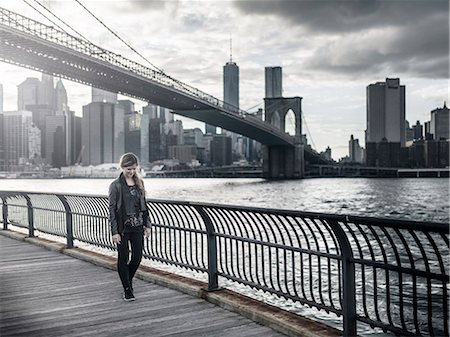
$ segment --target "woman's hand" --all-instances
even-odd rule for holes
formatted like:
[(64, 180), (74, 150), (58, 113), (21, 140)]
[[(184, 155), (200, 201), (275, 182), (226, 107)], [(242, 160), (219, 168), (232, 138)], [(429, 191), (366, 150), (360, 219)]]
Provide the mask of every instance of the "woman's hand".
[(113, 243), (120, 244), (121, 242), (121, 236), (120, 234), (116, 234), (112, 236)]
[(145, 238), (149, 238), (151, 235), (151, 228), (147, 227), (145, 227), (144, 234)]

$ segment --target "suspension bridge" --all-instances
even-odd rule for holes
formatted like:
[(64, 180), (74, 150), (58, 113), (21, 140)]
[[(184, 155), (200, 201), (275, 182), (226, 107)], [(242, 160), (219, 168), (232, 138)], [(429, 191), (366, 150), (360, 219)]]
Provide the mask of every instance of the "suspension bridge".
[[(255, 140), (263, 144), (263, 169), (266, 178), (279, 179), (302, 178), (305, 163), (324, 164), (330, 163), (310, 147), (304, 146), (301, 136), (301, 97), (288, 98), (266, 99), (266, 122), (242, 110), (200, 90), (175, 79), (161, 71), (152, 69), (92, 43), (86, 39), (74, 36), (64, 31), (29, 18), (4, 8), (0, 8), (0, 61), (42, 72), (94, 87), (146, 101), (169, 109), (176, 114), (210, 124), (242, 135)], [(294, 137), (285, 132), (285, 119), (289, 110), (294, 111), (296, 122)], [(274, 114), (281, 114), (281, 123), (273, 125), (268, 117)]]

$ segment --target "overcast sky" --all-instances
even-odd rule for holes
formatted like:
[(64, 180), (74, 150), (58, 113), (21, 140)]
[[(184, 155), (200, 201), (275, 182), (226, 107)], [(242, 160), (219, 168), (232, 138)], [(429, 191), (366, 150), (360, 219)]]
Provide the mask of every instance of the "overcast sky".
[[(232, 36), (232, 56), (240, 71), (240, 107), (245, 110), (255, 107), (263, 107), (264, 87), (264, 66), (279, 66), (283, 67), (283, 97), (298, 96), (304, 97), (302, 107), (308, 130), (303, 129), (316, 150), (321, 151), (330, 145), (335, 160), (348, 154), (348, 141), (352, 133), (364, 146), (364, 131), (366, 127), (366, 86), (389, 77), (399, 77), (402, 84), (406, 86), (406, 117), (412, 125), (417, 120), (423, 122), (430, 119), (430, 111), (441, 106), (449, 97), (449, 2), (442, 0), (362, 0), (328, 1), (324, 0), (226, 1), (154, 1), (142, 0), (120, 1), (97, 1), (79, 0), (124, 39), (154, 64), (176, 79), (183, 81), (219, 98), (223, 98), (223, 65), (230, 59), (230, 36)], [(145, 64), (142, 60), (97, 22), (75, 0), (45, 1), (38, 1), (94, 43)], [(17, 86), (27, 77), (41, 77), (37, 73), (0, 62), (0, 82), (4, 88), (4, 110), (17, 109)], [(68, 94), (70, 108), (81, 115), (81, 107), (90, 102), (90, 88), (64, 80)], [(0, 6), (37, 19), (42, 22), (48, 22), (23, 1), (0, 0)], [(203, 130), (203, 124), (183, 118), (184, 128), (200, 126)], [(35, 0), (26, 0), (42, 11)], [(145, 103), (141, 102), (136, 105), (138, 109)]]

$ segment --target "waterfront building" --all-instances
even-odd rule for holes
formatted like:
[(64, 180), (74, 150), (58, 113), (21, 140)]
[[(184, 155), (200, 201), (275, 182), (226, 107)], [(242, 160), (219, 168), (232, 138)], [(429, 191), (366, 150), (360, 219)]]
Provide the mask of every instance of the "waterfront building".
[[(183, 126), (181, 121), (179, 120), (175, 120), (177, 121), (173, 121), (164, 124), (164, 132), (166, 135), (168, 140), (167, 141), (167, 146), (174, 145), (179, 145), (183, 144)], [(165, 117), (160, 117), (163, 118)]]
[(405, 120), (405, 144), (406, 144), (411, 141), (414, 140), (414, 132), (413, 128), (411, 128), (408, 120)]
[(278, 66), (276, 67), (265, 67), (265, 98), (273, 98), (282, 97), (282, 68)]
[(423, 138), (423, 127), (420, 123), (420, 121), (417, 121), (415, 125), (412, 126), (413, 134), (413, 139), (418, 140)]
[(132, 112), (125, 115), (125, 152), (131, 152), (135, 154), (141, 159), (141, 119), (142, 115), (136, 112)]
[[(239, 68), (235, 62), (233, 62), (231, 52), (230, 54), (230, 59), (223, 67), (223, 99), (226, 104), (230, 105), (237, 110), (239, 109)], [(232, 144), (231, 149), (232, 153), (231, 155), (237, 159), (239, 159), (245, 155), (238, 147), (238, 134), (226, 130), (222, 132), (231, 138), (231, 142)]]
[(5, 159), (6, 159), (5, 156), (6, 155), (5, 150), (5, 146), (4, 141), (5, 143), (4, 136), (4, 118), (3, 111), (0, 111), (0, 171), (4, 171), (6, 170)]
[(38, 104), (51, 106), (54, 112), (55, 96), (54, 83), (54, 79), (52, 75), (48, 75), (43, 73), (38, 88)]
[(217, 134), (217, 130), (216, 126), (210, 125), (206, 123), (205, 124), (205, 132), (206, 134), (210, 134), (214, 135)]
[(164, 132), (164, 126), (165, 120), (162, 118), (154, 118), (149, 120), (148, 129), (148, 143), (145, 143), (146, 145), (148, 144), (148, 162), (151, 163), (165, 158), (166, 138)]
[(424, 123), (424, 139), (429, 140), (433, 139), (433, 134), (431, 132), (431, 123), (432, 122), (428, 121)]
[(82, 117), (76, 116), (74, 111), (67, 111), (66, 120), (66, 161), (68, 165), (72, 165), (79, 164), (81, 160), (81, 151), (82, 147), (81, 140), (81, 129)]
[(328, 145), (326, 149), (324, 150), (326, 151), (324, 151), (319, 154), (325, 158), (325, 159), (332, 160), (332, 154), (331, 149)]
[(56, 85), (55, 90), (54, 96), (55, 98), (54, 107), (56, 115), (65, 115), (69, 112), (67, 92), (61, 79), (59, 79)]
[(209, 134), (205, 134), (203, 137), (202, 142), (201, 151), (199, 154), (199, 161), (203, 164), (210, 166), (212, 162), (211, 159), (211, 145), (213, 138), (217, 135)]
[(66, 135), (67, 119), (66, 115), (59, 115), (57, 116), (47, 116), (45, 126), (45, 144), (46, 162), (52, 166), (59, 168), (68, 164), (66, 161), (67, 159), (66, 147), (67, 143)]
[(405, 86), (400, 84), (399, 78), (386, 78), (386, 82), (378, 82), (374, 84), (370, 84), (367, 88), (367, 119), (366, 144), (370, 142), (379, 143), (384, 137), (389, 142), (398, 142), (401, 146), (405, 146)]
[(28, 133), (29, 137), (28, 138), (28, 147), (29, 151), (28, 158), (29, 158), (31, 163), (34, 164), (40, 164), (41, 162), (41, 132), (39, 128), (37, 128), (37, 126), (32, 123), (30, 129)]
[(431, 111), (430, 129), (430, 133), (433, 135), (433, 139), (438, 140), (444, 139), (445, 140), (449, 140), (449, 110), (444, 101), (444, 106), (441, 108), (437, 108)]
[[(404, 147), (406, 139), (405, 102), (405, 86), (400, 84), (399, 78), (386, 78), (386, 82), (378, 82), (374, 84), (370, 84), (366, 89), (366, 103), (367, 112), (366, 119), (367, 123), (366, 136), (366, 144), (367, 166), (385, 166), (389, 164), (398, 166), (400, 158), (394, 158), (397, 154), (400, 155), (400, 147)], [(384, 154), (383, 149), (390, 152)]]
[[(140, 142), (141, 146), (141, 155), (140, 159), (143, 166), (148, 166), (150, 162), (150, 156), (149, 158), (150, 150), (150, 120), (153, 120), (157, 118), (157, 106), (150, 103), (146, 104), (148, 105), (142, 108), (141, 124), (140, 136), (141, 136)], [(160, 133), (158, 129), (158, 136)], [(160, 140), (157, 142), (160, 143)]]
[(198, 128), (193, 128), (195, 129), (184, 129), (183, 132), (183, 144), (188, 145), (194, 145), (198, 147), (202, 147), (203, 132)]
[(7, 171), (12, 171), (16, 170), (21, 171), (23, 166), (29, 162), (30, 150), (30, 146), (29, 139), (30, 133), (35, 134), (31, 130), (33, 124), (32, 121), (32, 113), (29, 111), (21, 110), (19, 111), (6, 111), (2, 113), (3, 117), (3, 126), (2, 131), (3, 137), (4, 159), (4, 165)]
[(91, 94), (92, 98), (91, 102), (109, 103), (116, 104), (118, 99), (117, 98), (117, 93), (114, 93), (103, 90), (98, 88), (92, 87)]
[(363, 163), (364, 161), (364, 152), (363, 148), (359, 145), (359, 139), (354, 139), (353, 135), (351, 135), (349, 142), (349, 161), (355, 163)]
[(231, 148), (232, 144), (231, 137), (224, 135), (213, 135), (210, 146), (211, 147), (210, 151), (211, 157), (211, 164), (214, 166), (220, 166), (231, 165), (232, 163)]
[(25, 78), (27, 79), (18, 85), (18, 92), (17, 105), (19, 111), (26, 110), (28, 105), (38, 105), (39, 89), (40, 82), (38, 78)]
[(0, 113), (3, 112), (3, 86), (4, 85), (0, 84)]
[(416, 168), (443, 168), (449, 166), (449, 142), (443, 139), (439, 140), (433, 140), (435, 139), (428, 140), (420, 139), (415, 141), (408, 149), (409, 151), (408, 156), (407, 167)]
[(82, 157), (82, 161), (83, 165), (96, 165), (104, 163), (111, 163), (118, 162), (125, 149), (124, 128), (124, 109), (118, 104), (97, 102), (93, 102), (83, 107), (82, 134), (82, 146), (83, 150)]
[(188, 145), (182, 144), (184, 145), (173, 145), (168, 147), (168, 158), (177, 160), (181, 164), (188, 164), (196, 160), (197, 158), (197, 146), (195, 145)]
[(174, 121), (174, 114), (170, 112), (170, 110), (166, 108), (158, 106), (158, 113), (159, 117), (163, 118), (166, 124), (169, 123), (173, 123)]

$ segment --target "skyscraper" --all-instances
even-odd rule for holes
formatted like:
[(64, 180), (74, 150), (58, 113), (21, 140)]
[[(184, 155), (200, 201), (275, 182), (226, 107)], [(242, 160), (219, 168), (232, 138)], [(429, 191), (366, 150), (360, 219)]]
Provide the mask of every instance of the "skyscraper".
[[(239, 68), (236, 63), (232, 61), (232, 56), (230, 52), (230, 61), (226, 63), (223, 69), (223, 86), (224, 102), (238, 109), (239, 107)], [(232, 158), (239, 159), (245, 155), (245, 151), (239, 148), (238, 141), (239, 135), (235, 133), (229, 131), (225, 131), (225, 134), (231, 137), (231, 144)]]
[(4, 85), (0, 84), (0, 112), (4, 111), (3, 110), (3, 86)]
[(265, 70), (265, 97), (268, 98), (273, 98), (282, 97), (282, 68), (278, 66), (276, 67), (266, 67)]
[(400, 149), (405, 146), (406, 134), (405, 107), (405, 86), (400, 84), (399, 78), (386, 78), (386, 82), (377, 82), (366, 87), (367, 113), (366, 117), (367, 123), (366, 136), (366, 164), (369, 166), (394, 167), (398, 167), (400, 160)]
[(91, 92), (92, 94), (92, 102), (112, 103), (115, 104), (117, 103), (117, 93), (114, 93), (93, 87)]
[(117, 104), (93, 102), (83, 107), (82, 134), (82, 161), (83, 165), (96, 165), (104, 163), (116, 163), (124, 152), (124, 112), (122, 107)]
[(68, 106), (68, 99), (66, 90), (60, 78), (56, 84), (54, 97), (55, 99), (54, 106), (56, 113), (56, 115), (63, 115), (67, 113), (69, 111)]
[(374, 84), (370, 84), (367, 88), (367, 120), (366, 143), (380, 143), (384, 137), (389, 142), (400, 143), (401, 147), (405, 146), (405, 86), (400, 84), (399, 78), (386, 78), (386, 82), (378, 82)]
[(435, 140), (439, 140), (443, 139), (448, 140), (449, 138), (449, 110), (445, 102), (443, 108), (437, 108), (431, 111), (430, 132), (432, 133)]
[(32, 127), (32, 113), (29, 111), (5, 111), (3, 114), (3, 127), (2, 134), (3, 132), (5, 164), (7, 170), (19, 170), (18, 166), (26, 164), (29, 158), (30, 152), (29, 145), (30, 147), (29, 139), (30, 131)]
[(224, 90), (223, 92), (224, 102), (234, 106), (235, 107), (239, 108), (239, 68), (235, 62), (234, 63), (230, 57), (230, 61), (226, 63), (223, 69), (223, 80)]
[(43, 73), (38, 92), (38, 104), (51, 106), (54, 107), (55, 97), (54, 84), (54, 80), (53, 76), (49, 75)]
[(350, 162), (353, 162), (362, 163), (364, 159), (363, 156), (363, 149), (359, 144), (359, 140), (354, 138), (352, 134), (349, 141), (349, 158)]
[(38, 105), (39, 89), (40, 83), (39, 79), (35, 78), (27, 78), (25, 81), (18, 85), (18, 100), (17, 102), (18, 110), (26, 110), (28, 105)]

